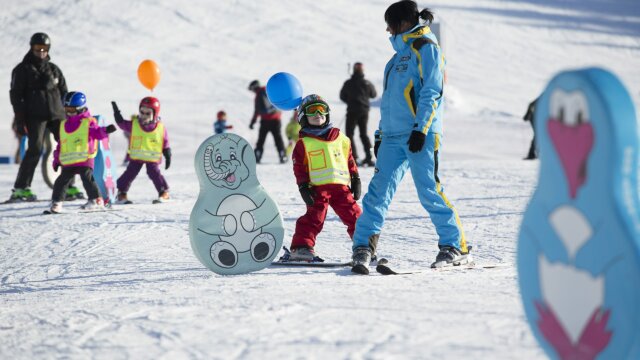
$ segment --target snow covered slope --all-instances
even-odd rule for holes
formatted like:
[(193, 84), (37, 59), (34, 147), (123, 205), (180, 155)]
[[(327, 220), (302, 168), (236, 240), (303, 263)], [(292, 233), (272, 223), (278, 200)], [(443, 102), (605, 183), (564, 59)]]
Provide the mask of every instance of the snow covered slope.
[[(5, 54), (0, 60), (0, 78), (9, 83), (11, 70), (27, 51), (30, 34), (45, 30), (52, 38), (52, 60), (63, 69), (70, 89), (86, 92), (91, 110), (111, 117), (110, 100), (117, 100), (125, 114), (136, 112), (138, 100), (149, 93), (137, 82), (136, 69), (142, 59), (155, 59), (163, 73), (155, 94), (162, 102), (162, 114), (171, 138), (175, 161), (166, 173), (175, 202), (151, 206), (156, 191), (142, 171), (129, 193), (138, 204), (103, 213), (49, 217), (39, 215), (47, 202), (0, 206), (0, 358), (355, 358), (440, 358), (543, 359), (544, 355), (531, 335), (520, 304), (515, 268), (438, 272), (426, 270), (436, 254), (437, 240), (433, 226), (416, 198), (412, 178), (407, 175), (391, 207), (379, 251), (400, 268), (425, 270), (410, 276), (351, 276), (348, 269), (269, 268), (249, 275), (225, 277), (208, 272), (197, 260), (189, 247), (188, 218), (199, 189), (192, 162), (196, 148), (210, 133), (216, 111), (225, 109), (236, 132), (254, 144), (258, 133), (247, 128), (252, 111), (252, 94), (245, 88), (252, 79), (266, 80), (277, 71), (290, 71), (300, 79), (307, 93), (316, 92), (330, 100), (335, 124), (343, 125), (345, 108), (337, 96), (351, 62), (364, 61), (366, 75), (381, 92), (383, 66), (392, 54), (383, 18), (388, 1), (218, 1), (46, 1), (25, 0), (2, 3), (0, 38)], [(569, 67), (602, 66), (614, 71), (627, 86), (637, 106), (640, 102), (640, 3), (630, 0), (536, 1), (440, 0), (420, 5), (432, 8), (445, 26), (448, 67), (446, 134), (440, 171), (448, 196), (456, 205), (478, 261), (513, 263), (520, 218), (536, 182), (537, 162), (522, 162), (533, 133), (520, 117), (554, 74)], [(305, 212), (289, 165), (278, 165), (272, 140), (268, 138), (264, 164), (258, 167), (260, 181), (279, 204), (288, 237), (293, 233), (296, 219)], [(351, 245), (341, 221), (331, 211), (316, 250), (330, 260), (349, 258)], [(12, 114), (7, 90), (0, 93), (0, 118), (5, 119), (0, 136), (0, 156), (12, 152), (15, 144), (9, 129)], [(9, 196), (17, 170), (16, 165), (0, 165), (0, 198)], [(117, 158), (124, 157), (126, 141), (119, 132), (111, 136)], [(32, 186), (42, 200), (51, 197), (38, 172)], [(360, 170), (365, 190), (373, 173), (372, 169)], [(370, 129), (375, 129), (380, 112), (372, 108)], [(81, 203), (73, 202), (66, 209), (76, 209)]]

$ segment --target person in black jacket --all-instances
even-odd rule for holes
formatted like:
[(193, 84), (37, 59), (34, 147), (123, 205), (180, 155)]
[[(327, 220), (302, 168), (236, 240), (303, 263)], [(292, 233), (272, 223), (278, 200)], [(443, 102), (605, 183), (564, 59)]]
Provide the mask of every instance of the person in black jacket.
[(255, 150), (256, 162), (260, 163), (264, 151), (263, 147), (268, 133), (272, 133), (278, 153), (280, 163), (285, 163), (287, 160), (284, 144), (281, 132), (281, 112), (270, 102), (266, 93), (266, 88), (260, 84), (259, 80), (254, 80), (248, 85), (248, 90), (255, 93), (254, 104), (254, 112), (250, 122), (249, 128), (253, 130), (258, 118), (260, 118), (260, 125), (258, 138)]
[(21, 62), (12, 71), (10, 98), (16, 121), (16, 129), (20, 135), (28, 135), (28, 149), (22, 162), (21, 162), (10, 201), (33, 201), (37, 198), (30, 188), (34, 173), (41, 155), (46, 127), (57, 138), (60, 121), (65, 118), (65, 114), (62, 99), (67, 91), (66, 81), (59, 67), (50, 62), (49, 52), (51, 43), (49, 36), (44, 33), (35, 33), (30, 40), (30, 49)]
[(532, 160), (537, 159), (538, 155), (536, 144), (535, 121), (535, 110), (536, 104), (539, 98), (538, 97), (528, 105), (526, 113), (523, 117), (524, 121), (529, 121), (533, 129), (534, 135), (527, 155), (523, 160)]
[(354, 141), (354, 135), (356, 126), (358, 127), (365, 154), (365, 159), (357, 164), (361, 166), (375, 166), (371, 154), (371, 142), (368, 136), (367, 131), (368, 115), (370, 107), (369, 100), (377, 96), (375, 88), (372, 83), (364, 78), (363, 65), (359, 62), (355, 62), (353, 69), (353, 73), (350, 79), (345, 82), (340, 92), (340, 99), (347, 104), (346, 125), (346, 135), (351, 140), (353, 157), (357, 160), (358, 156)]

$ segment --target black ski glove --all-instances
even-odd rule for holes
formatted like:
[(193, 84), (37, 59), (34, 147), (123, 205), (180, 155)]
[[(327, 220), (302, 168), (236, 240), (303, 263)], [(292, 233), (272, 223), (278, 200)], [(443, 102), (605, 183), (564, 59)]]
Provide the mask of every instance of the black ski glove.
[(112, 101), (111, 104), (113, 109), (114, 117), (114, 118), (118, 124), (119, 123), (124, 122), (124, 118), (123, 118), (119, 109), (115, 101)]
[(163, 154), (165, 158), (165, 170), (166, 170), (170, 167), (171, 161), (171, 149), (169, 148), (167, 148), (163, 150)]
[(378, 151), (381, 143), (381, 136), (379, 130), (376, 130), (374, 136), (374, 154), (376, 157), (377, 158)]
[(311, 206), (315, 203), (314, 198), (315, 193), (312, 187), (309, 183), (303, 183), (299, 185), (299, 191), (303, 200), (307, 206)]
[(353, 174), (351, 177), (351, 185), (350, 189), (353, 196), (354, 200), (359, 200), (361, 195), (361, 181), (358, 174)]
[(419, 152), (421, 151), (423, 147), (425, 142), (426, 136), (424, 133), (414, 130), (413, 130), (407, 143), (409, 144), (409, 150), (413, 153)]
[(15, 121), (15, 129), (16, 133), (20, 136), (26, 136), (27, 132), (25, 128), (26, 124), (25, 123), (25, 119), (24, 114), (19, 112), (20, 113), (15, 113), (14, 117)]
[(249, 127), (252, 131), (253, 130), (255, 125), (255, 121), (254, 121), (250, 123)]
[(116, 125), (111, 124), (106, 127), (106, 132), (110, 134), (111, 133), (115, 132), (118, 129), (114, 126)]

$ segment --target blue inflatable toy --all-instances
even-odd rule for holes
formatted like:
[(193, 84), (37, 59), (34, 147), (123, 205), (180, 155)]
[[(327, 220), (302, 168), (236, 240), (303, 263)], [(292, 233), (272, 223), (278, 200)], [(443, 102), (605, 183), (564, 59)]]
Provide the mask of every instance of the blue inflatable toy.
[(284, 110), (293, 110), (301, 103), (303, 90), (300, 83), (296, 77), (289, 73), (284, 72), (280, 72), (271, 76), (266, 85), (266, 91), (270, 102), (279, 109)]
[(640, 359), (640, 211), (637, 182), (638, 162), (638, 131), (634, 106), (628, 93), (617, 77), (602, 68), (561, 72), (552, 79), (536, 105), (535, 119), (540, 158), (538, 186), (525, 212), (520, 230), (517, 254), (520, 291), (527, 318), (537, 340), (550, 357), (560, 359)]
[[(115, 179), (117, 179), (117, 167), (110, 148), (109, 138), (101, 139), (98, 144), (98, 152), (95, 159), (94, 168), (94, 177), (106, 204), (110, 206), (112, 204), (117, 200), (117, 188)], [(100, 115), (94, 115), (94, 116), (98, 122), (98, 125), (102, 127), (107, 125), (105, 118)]]
[(189, 232), (192, 248), (199, 261), (213, 272), (224, 275), (242, 274), (262, 269), (270, 264), (282, 246), (284, 231), (281, 215), (275, 202), (259, 183), (256, 174), (256, 160), (253, 150), (246, 140), (235, 134), (226, 133), (211, 136), (200, 145), (195, 158), (195, 166), (200, 186), (200, 193), (191, 213), (189, 225)]

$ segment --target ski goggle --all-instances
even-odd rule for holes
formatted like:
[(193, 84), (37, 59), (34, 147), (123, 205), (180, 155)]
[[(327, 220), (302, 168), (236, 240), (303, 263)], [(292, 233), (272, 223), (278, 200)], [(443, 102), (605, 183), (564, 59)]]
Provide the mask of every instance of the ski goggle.
[(319, 103), (315, 103), (309, 105), (305, 107), (305, 115), (309, 116), (313, 116), (319, 113), (321, 115), (325, 115), (329, 114), (328, 108), (325, 104)]
[(73, 107), (65, 107), (65, 113), (68, 115), (77, 115), (79, 112), (77, 108)]
[(34, 53), (47, 52), (49, 51), (49, 47), (50, 46), (46, 45), (37, 44), (32, 46), (32, 50)]

